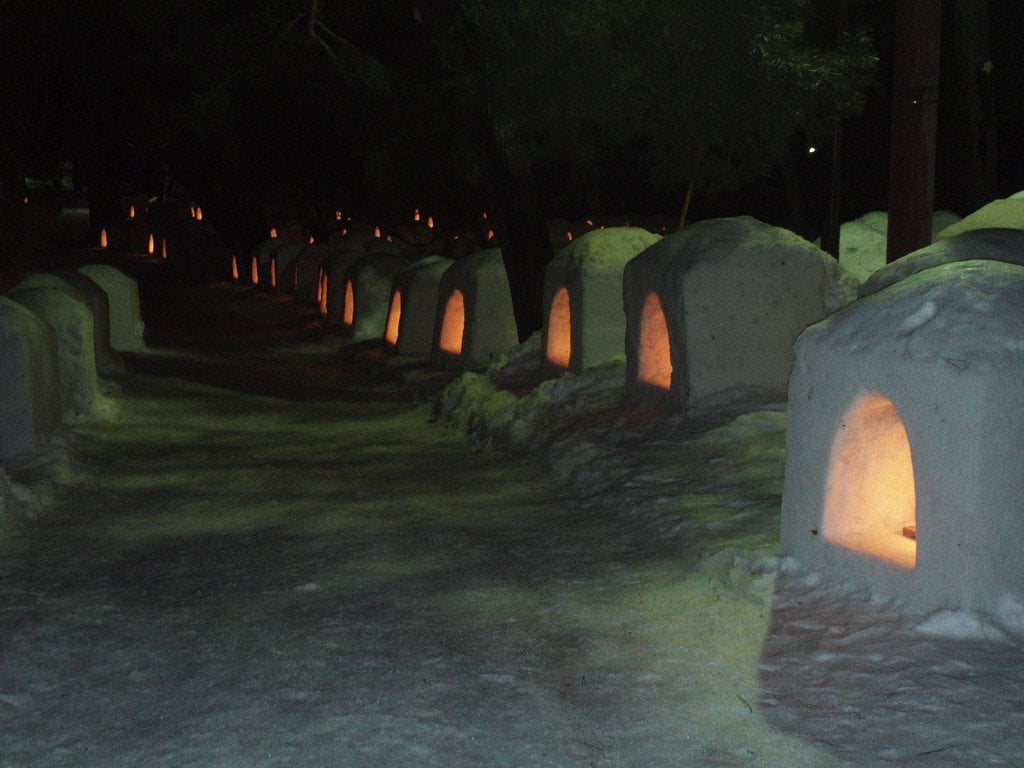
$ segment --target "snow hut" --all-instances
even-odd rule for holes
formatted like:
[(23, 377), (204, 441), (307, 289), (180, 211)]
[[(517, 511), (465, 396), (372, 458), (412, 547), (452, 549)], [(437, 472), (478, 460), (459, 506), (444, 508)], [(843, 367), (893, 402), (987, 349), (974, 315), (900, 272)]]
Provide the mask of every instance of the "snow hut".
[(804, 332), (798, 341), (790, 394), (781, 535), (783, 552), (830, 579), (862, 585), (902, 600), (913, 613), (944, 609), (997, 612), (1024, 605), (1024, 351), (1024, 266), (976, 259), (928, 269), (857, 302)]
[(847, 303), (855, 293), (855, 283), (821, 250), (791, 232), (745, 217), (703, 221), (671, 234), (640, 253), (625, 266), (623, 290), (626, 320), (627, 393), (636, 399), (662, 403), (681, 411), (699, 411), (746, 402), (775, 402), (784, 400), (792, 364), (792, 344), (803, 330)]
[(140, 312), (138, 285), (136, 281), (115, 268), (107, 265), (94, 264), (80, 267), (78, 271), (95, 283), (107, 294), (110, 313), (110, 340), (112, 348), (119, 352), (135, 352), (144, 351), (146, 347), (143, 339), (144, 325)]
[(303, 249), (309, 246), (305, 243), (299, 243), (288, 240), (279, 240), (277, 246), (271, 250), (269, 260), (270, 286), (278, 291), (293, 292), (294, 288), (294, 277), (290, 282), (286, 277), (287, 268)]
[(284, 273), (279, 275), (279, 280), (287, 284), (289, 291), (293, 291), (295, 295), (295, 302), (303, 304), (317, 304), (317, 291), (320, 269), (324, 263), (334, 251), (329, 245), (316, 243), (312, 245), (305, 246), (286, 267)]
[(394, 346), (399, 354), (426, 360), (430, 359), (437, 315), (438, 291), (443, 274), (454, 262), (450, 259), (436, 254), (414, 263), (396, 275), (393, 282), (384, 339)]
[(625, 355), (624, 339), (626, 327), (622, 296), (623, 272), (626, 264), (639, 253), (662, 238), (638, 227), (616, 227), (591, 231), (575, 239), (558, 253), (546, 269), (544, 285), (544, 324), (542, 336), (545, 364), (554, 374), (569, 370), (575, 373)]
[(353, 340), (382, 338), (384, 336), (392, 285), (395, 276), (410, 264), (405, 258), (392, 254), (372, 253), (353, 261), (345, 273), (344, 281), (345, 289), (342, 323), (351, 329)]
[(3, 296), (0, 296), (0, 375), (0, 462), (5, 462), (16, 456), (39, 452), (41, 438), (59, 428), (61, 421), (60, 387), (58, 373), (56, 334), (52, 327), (21, 304)]
[(19, 286), (6, 294), (8, 298), (21, 304), (39, 317), (52, 327), (56, 335), (58, 370), (62, 408), (66, 418), (74, 419), (88, 414), (96, 404), (98, 389), (94, 347), (94, 324), (92, 315), (85, 303), (68, 291), (56, 288), (28, 287)]
[(270, 270), (270, 259), (273, 252), (284, 240), (275, 237), (264, 240), (257, 244), (251, 253), (249, 267), (249, 281), (254, 285), (271, 285)]
[(346, 272), (355, 260), (366, 254), (361, 249), (345, 246), (334, 251), (321, 266), (319, 272), (317, 295), (321, 315), (331, 324), (342, 324), (346, 305), (346, 294), (348, 286), (345, 279)]
[(1006, 199), (996, 199), (952, 225), (944, 229), (937, 235), (936, 240), (955, 236), (967, 231), (980, 229), (1001, 228), (1024, 230), (1024, 198), (1011, 197)]
[(500, 249), (487, 249), (459, 259), (443, 273), (439, 288), (432, 359), (437, 366), (469, 369), (486, 367), (490, 363), (517, 346), (518, 338), (509, 285)]

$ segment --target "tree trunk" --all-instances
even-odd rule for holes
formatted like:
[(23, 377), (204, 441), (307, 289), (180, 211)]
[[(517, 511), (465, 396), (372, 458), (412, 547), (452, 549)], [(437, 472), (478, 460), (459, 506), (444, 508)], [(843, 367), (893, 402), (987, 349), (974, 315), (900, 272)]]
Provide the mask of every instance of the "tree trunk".
[(897, 0), (893, 73), (892, 114), (887, 262), (891, 262), (908, 253), (931, 243), (931, 220), (934, 198), (934, 177), (939, 65), (940, 0)]

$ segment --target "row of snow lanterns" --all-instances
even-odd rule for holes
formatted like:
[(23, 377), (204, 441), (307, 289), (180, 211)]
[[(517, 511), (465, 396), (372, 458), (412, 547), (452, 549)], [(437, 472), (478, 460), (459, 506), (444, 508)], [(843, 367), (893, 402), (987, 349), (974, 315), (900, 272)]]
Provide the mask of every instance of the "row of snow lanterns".
[[(156, 233), (151, 231), (148, 235), (145, 251), (149, 255), (157, 255)], [(99, 231), (98, 247), (102, 250), (109, 248), (110, 240), (106, 226)], [(203, 221), (203, 214), (201, 206), (193, 204), (189, 208), (189, 217), (197, 221)], [(166, 237), (160, 237), (159, 255), (165, 260), (168, 256), (168, 249)], [(129, 204), (127, 219), (132, 220), (137, 219), (137, 210), (135, 204)]]

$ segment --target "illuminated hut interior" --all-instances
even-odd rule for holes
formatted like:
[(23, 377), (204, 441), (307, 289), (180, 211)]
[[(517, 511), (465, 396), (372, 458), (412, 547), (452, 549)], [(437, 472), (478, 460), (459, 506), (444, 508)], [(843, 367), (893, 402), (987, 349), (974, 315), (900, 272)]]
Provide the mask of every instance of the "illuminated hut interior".
[(578, 373), (585, 369), (625, 356), (624, 340), (626, 327), (622, 296), (623, 274), (625, 266), (631, 259), (662, 238), (635, 226), (594, 230), (574, 239), (558, 253), (546, 270), (544, 290), (544, 325), (542, 339), (545, 362), (552, 372), (567, 370)]
[(518, 339), (508, 281), (500, 249), (488, 249), (459, 259), (442, 274), (439, 288), (435, 337), (432, 359), (436, 365), (471, 369), (482, 368), (513, 349), (518, 343)]
[(788, 408), (787, 453), (782, 511), (782, 551), (829, 581), (851, 584), (902, 602), (914, 614), (946, 609), (994, 613), (1024, 604), (1024, 404), (1024, 346), (1006, 341), (1024, 338), (1024, 266), (975, 259), (926, 269), (855, 303), (806, 330), (797, 341)]
[[(449, 258), (433, 255), (416, 262), (404, 269), (395, 276), (392, 287), (392, 299), (385, 339), (394, 345), (399, 354), (426, 360), (430, 359), (437, 316), (438, 293), (442, 276), (454, 262)], [(396, 308), (396, 296), (401, 297)]]
[(7, 297), (21, 304), (41, 318), (53, 328), (56, 336), (59, 388), (62, 409), (65, 418), (73, 420), (88, 415), (97, 403), (98, 385), (93, 336), (94, 330), (93, 316), (86, 304), (67, 290), (45, 287), (19, 286), (7, 293)]
[(647, 248), (627, 264), (622, 278), (626, 325), (627, 393), (634, 399), (654, 401), (678, 411), (694, 412), (785, 400), (792, 363), (792, 344), (803, 330), (847, 303), (855, 293), (855, 283), (838, 269), (835, 260), (796, 234), (746, 217), (702, 221), (671, 234)]
[(390, 305), (392, 284), (395, 276), (409, 265), (405, 258), (391, 254), (369, 254), (353, 261), (345, 274), (345, 304), (343, 314), (343, 323), (350, 327), (353, 339), (374, 339), (383, 337)]
[(109, 307), (111, 347), (118, 352), (136, 352), (145, 350), (144, 335), (144, 323), (141, 317), (138, 285), (136, 281), (112, 266), (94, 264), (80, 267), (78, 271), (100, 287), (107, 296)]
[(0, 400), (0, 462), (7, 462), (16, 457), (38, 453), (46, 436), (60, 427), (61, 417), (60, 389), (57, 366), (57, 345), (55, 332), (51, 326), (25, 306), (6, 297), (0, 296), (0, 369), (0, 391), (4, 392)]

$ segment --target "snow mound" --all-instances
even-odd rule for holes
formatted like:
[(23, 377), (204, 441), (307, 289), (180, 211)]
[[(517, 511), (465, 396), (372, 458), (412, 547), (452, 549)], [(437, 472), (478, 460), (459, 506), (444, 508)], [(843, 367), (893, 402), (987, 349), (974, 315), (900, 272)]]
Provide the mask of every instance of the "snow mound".
[[(861, 282), (867, 280), (874, 272), (886, 265), (888, 213), (884, 211), (873, 211), (865, 214), (857, 219), (841, 224), (839, 264)], [(936, 240), (938, 233), (960, 220), (958, 215), (950, 211), (935, 211), (932, 217), (932, 239)]]

